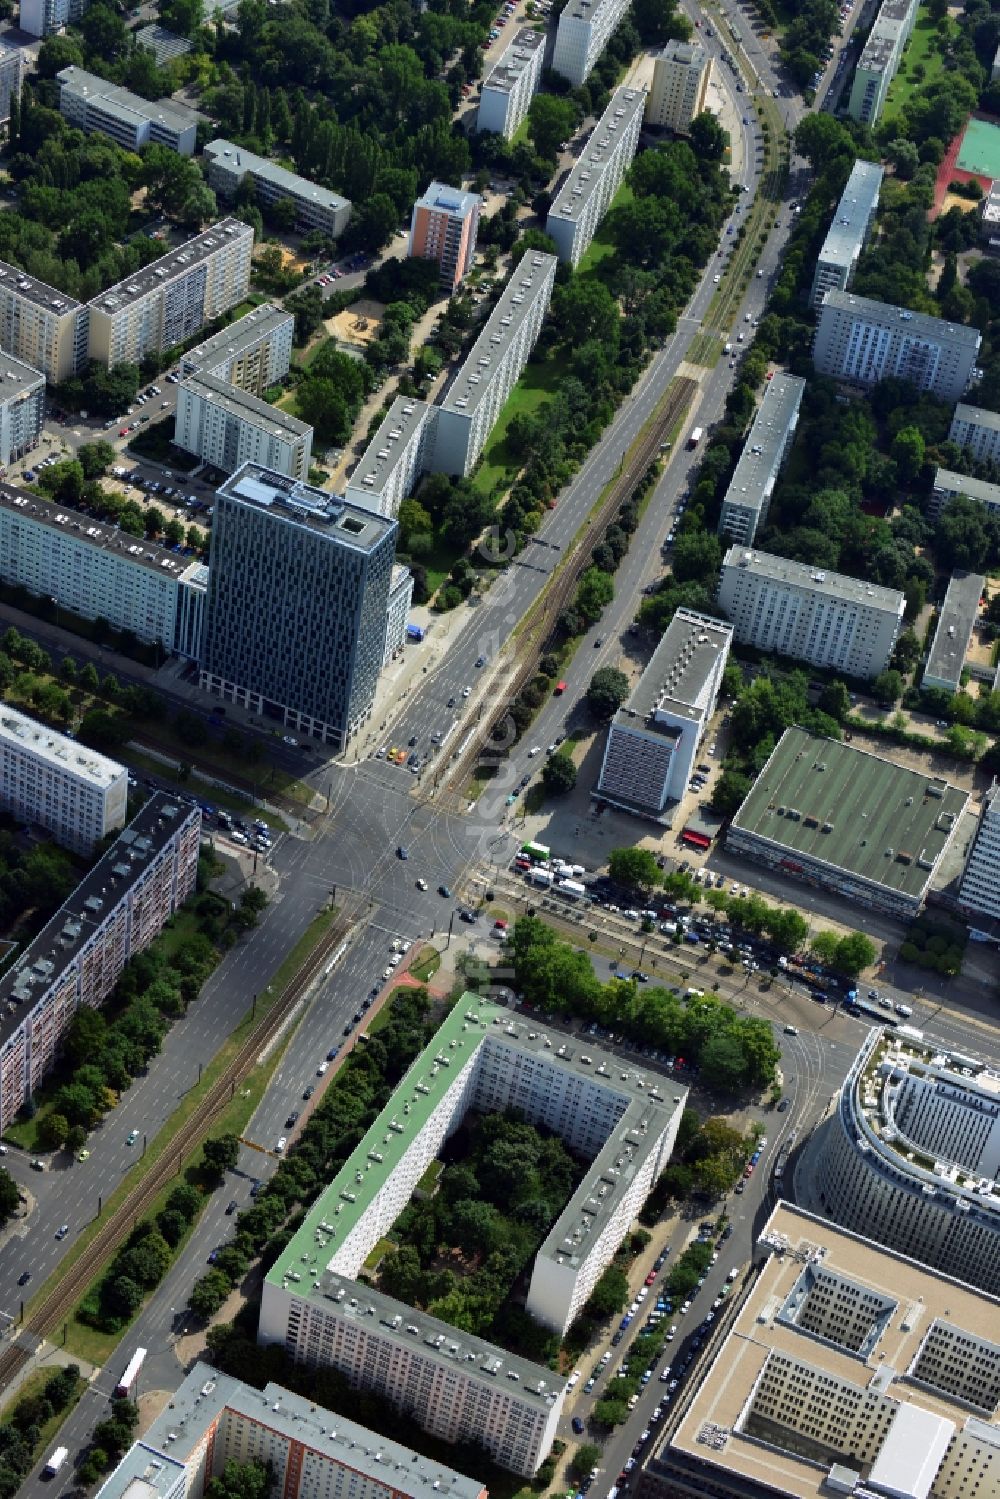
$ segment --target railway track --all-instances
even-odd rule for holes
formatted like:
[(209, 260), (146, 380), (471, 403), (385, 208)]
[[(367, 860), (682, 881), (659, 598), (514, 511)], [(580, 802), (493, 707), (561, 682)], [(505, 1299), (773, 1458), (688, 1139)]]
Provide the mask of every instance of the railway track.
[(112, 1211), (77, 1260), (52, 1289), (30, 1311), (16, 1338), (0, 1355), (0, 1389), (5, 1389), (31, 1356), (37, 1344), (67, 1317), (101, 1268), (126, 1239), (138, 1219), (178, 1170), (178, 1159), (189, 1157), (204, 1137), (216, 1115), (229, 1103), (239, 1082), (252, 1069), (257, 1058), (332, 953), (344, 939), (354, 919), (359, 901), (350, 902), (321, 942), (304, 961), (276, 1002), (251, 1030), (240, 1049), (159, 1158), (118, 1208)]
[[(537, 671), (539, 660), (554, 641), (559, 614), (572, 597), (584, 571), (591, 564), (591, 542), (613, 518), (634, 489), (659, 451), (664, 436), (676, 425), (698, 391), (697, 381), (684, 377), (673, 378), (662, 401), (633, 448), (624, 467), (612, 481), (603, 500), (576, 538), (575, 546), (557, 574), (540, 595), (517, 637), (515, 669), (506, 686), (506, 701), (513, 700)], [(507, 708), (486, 718), (448, 773), (448, 788), (459, 793), (489, 746), (492, 735), (503, 723), (507, 713)]]

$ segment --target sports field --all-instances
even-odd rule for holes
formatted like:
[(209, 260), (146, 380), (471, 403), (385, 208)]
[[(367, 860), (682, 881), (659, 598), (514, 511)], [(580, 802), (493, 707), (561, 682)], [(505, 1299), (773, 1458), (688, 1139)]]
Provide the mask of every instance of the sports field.
[(961, 170), (992, 179), (1000, 178), (1000, 126), (984, 119), (971, 118), (966, 128), (955, 164)]

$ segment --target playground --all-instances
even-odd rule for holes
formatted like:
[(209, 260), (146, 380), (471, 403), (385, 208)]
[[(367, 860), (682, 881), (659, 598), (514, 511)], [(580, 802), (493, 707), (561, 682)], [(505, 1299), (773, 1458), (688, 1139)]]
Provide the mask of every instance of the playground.
[(936, 175), (934, 201), (929, 215), (932, 219), (956, 205), (967, 211), (975, 207), (975, 202), (950, 192), (951, 184), (978, 180), (985, 196), (989, 191), (992, 181), (1000, 177), (1000, 125), (988, 117), (972, 116), (950, 143)]

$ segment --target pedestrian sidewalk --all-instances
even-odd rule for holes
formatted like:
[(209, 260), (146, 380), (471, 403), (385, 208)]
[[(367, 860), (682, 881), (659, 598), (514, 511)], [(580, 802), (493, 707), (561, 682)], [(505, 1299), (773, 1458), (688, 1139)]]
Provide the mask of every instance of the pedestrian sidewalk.
[[(25, 1364), (13, 1376), (3, 1390), (3, 1404), (8, 1408), (29, 1377), (40, 1369), (50, 1371), (73, 1364), (78, 1367), (83, 1378), (89, 1383), (101, 1372), (101, 1368), (91, 1364), (61, 1347), (43, 1339)], [(12, 1340), (9, 1334), (3, 1338), (8, 1345)]]

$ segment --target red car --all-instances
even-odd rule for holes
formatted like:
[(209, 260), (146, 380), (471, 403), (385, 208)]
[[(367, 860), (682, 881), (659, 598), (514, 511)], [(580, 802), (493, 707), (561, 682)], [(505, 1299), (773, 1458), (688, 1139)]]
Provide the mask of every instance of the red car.
[(645, 1279), (645, 1284), (650, 1287), (654, 1284), (657, 1277), (657, 1272), (654, 1270), (649, 1273)]
[(748, 1164), (744, 1172), (744, 1177), (748, 1179), (752, 1176), (754, 1169), (753, 1164)]
[(129, 433), (129, 428), (123, 427), (119, 432), (119, 437), (125, 437)]

